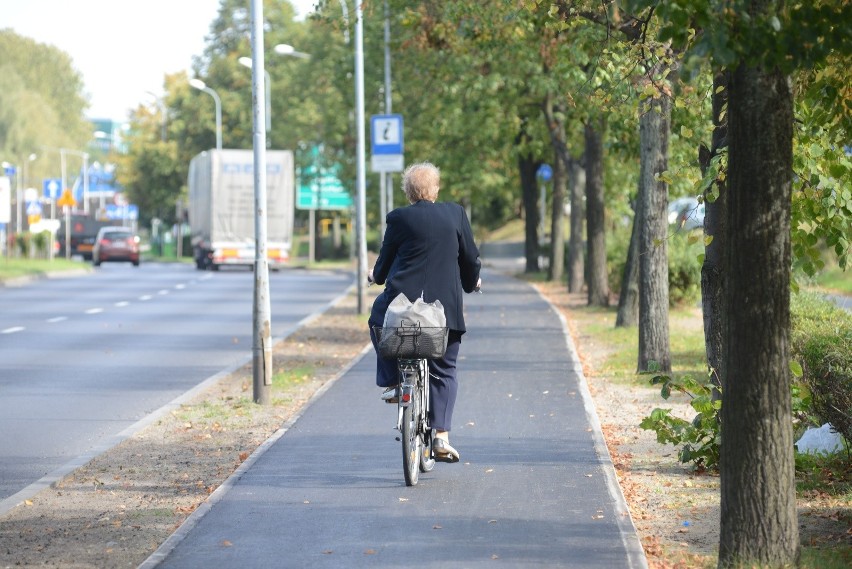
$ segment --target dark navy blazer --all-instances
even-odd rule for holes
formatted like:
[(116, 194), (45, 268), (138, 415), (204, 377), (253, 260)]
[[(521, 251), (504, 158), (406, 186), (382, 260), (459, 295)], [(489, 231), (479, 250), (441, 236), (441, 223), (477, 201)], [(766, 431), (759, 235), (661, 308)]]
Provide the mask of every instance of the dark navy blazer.
[(375, 299), (369, 324), (381, 326), (389, 303), (401, 292), (413, 301), (422, 295), (426, 302), (440, 301), (444, 307), (448, 329), (465, 332), (462, 294), (474, 291), (479, 278), (481, 263), (470, 225), (464, 210), (459, 204), (447, 202), (434, 203), (423, 199), (411, 205), (393, 210), (386, 217), (386, 230), (380, 253), (373, 269), (373, 279), (378, 284), (385, 284), (385, 290)]

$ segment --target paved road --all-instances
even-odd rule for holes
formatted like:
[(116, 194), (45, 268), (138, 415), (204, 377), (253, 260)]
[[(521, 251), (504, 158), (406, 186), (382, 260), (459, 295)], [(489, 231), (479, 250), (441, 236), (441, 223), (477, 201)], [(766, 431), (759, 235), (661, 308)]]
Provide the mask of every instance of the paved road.
[[(245, 362), (252, 349), (252, 308), (253, 274), (249, 271), (198, 272), (188, 265), (145, 263), (138, 269), (122, 264), (105, 265), (90, 275), (35, 282), (19, 288), (0, 288), (0, 433), (0, 513), (9, 509), (54, 479), (117, 442), (140, 421), (221, 370)], [(351, 285), (351, 275), (295, 270), (271, 274), (270, 281), (274, 336), (280, 336), (310, 314), (325, 307)]]
[(394, 440), (395, 407), (381, 403), (374, 383), (375, 361), (370, 352), (312, 403), (289, 429), (269, 441), (141, 567), (182, 568), (288, 567), (528, 567), (639, 568), (647, 565), (615, 478), (579, 365), (559, 317), (527, 284), (495, 274), (485, 275), (486, 293), (467, 297), (469, 333), (463, 340), (460, 364), (461, 389), (451, 439), (462, 455), (461, 464), (439, 464), (414, 487), (404, 486), (400, 444)]

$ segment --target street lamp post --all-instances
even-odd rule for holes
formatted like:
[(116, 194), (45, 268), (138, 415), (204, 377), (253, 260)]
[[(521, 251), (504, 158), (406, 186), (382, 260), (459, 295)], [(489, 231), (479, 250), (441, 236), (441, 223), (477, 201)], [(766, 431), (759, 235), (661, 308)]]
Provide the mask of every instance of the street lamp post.
[(211, 88), (207, 87), (205, 83), (202, 80), (193, 78), (189, 80), (190, 86), (205, 92), (212, 96), (215, 102), (216, 118), (216, 149), (221, 151), (222, 147), (221, 103), (219, 95)]
[(357, 208), (358, 268), (357, 273), (358, 291), (357, 314), (363, 314), (366, 309), (366, 293), (365, 286), (367, 275), (366, 218), (365, 126), (364, 105), (364, 65), (363, 42), (363, 14), (360, 0), (355, 0), (355, 26), (356, 30), (355, 47), (356, 105), (357, 155)]
[[(363, 314), (365, 310), (366, 300), (365, 284), (367, 272), (366, 216), (365, 128), (364, 105), (364, 66), (363, 43), (363, 14), (360, 0), (355, 0), (355, 63), (356, 120), (357, 142), (357, 181), (356, 234), (358, 243), (357, 250), (358, 259), (356, 276), (358, 293), (357, 314)], [(345, 0), (340, 1), (348, 31), (348, 7)]]
[(310, 59), (310, 54), (298, 51), (292, 46), (287, 44), (276, 44), (273, 49), (277, 54), (282, 55), (305, 59)]
[[(266, 115), (265, 124), (268, 135), (271, 130), (271, 79), (269, 74), (264, 68), (265, 86), (265, 111)], [(238, 59), (239, 63), (247, 68), (252, 69), (253, 66), (251, 58), (243, 56)]]

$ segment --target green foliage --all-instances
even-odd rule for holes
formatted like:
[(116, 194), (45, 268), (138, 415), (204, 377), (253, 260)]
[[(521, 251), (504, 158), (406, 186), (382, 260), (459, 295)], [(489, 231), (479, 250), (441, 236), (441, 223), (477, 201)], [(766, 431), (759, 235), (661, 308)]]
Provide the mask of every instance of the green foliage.
[(656, 375), (649, 382), (653, 385), (661, 385), (661, 397), (667, 401), (674, 391), (689, 396), (691, 407), (698, 413), (691, 422), (672, 415), (672, 410), (657, 408), (639, 424), (642, 429), (655, 431), (658, 443), (679, 446), (678, 458), (683, 464), (692, 463), (694, 468), (700, 470), (717, 468), (720, 454), (721, 432), (719, 418), (722, 401), (713, 397), (715, 386), (709, 376), (702, 380), (689, 375), (674, 377), (666, 375)]
[(28, 165), (28, 182), (46, 176), (51, 162), (45, 147), (85, 148), (91, 136), (91, 125), (83, 115), (86, 105), (81, 76), (74, 68), (68, 55), (56, 48), (18, 35), (10, 29), (0, 29), (0, 51), (3, 55), (0, 65), (0, 75), (3, 79), (3, 87), (0, 91), (0, 158), (22, 168), (28, 156), (36, 152), (38, 160)]
[(48, 248), (52, 242), (52, 235), (50, 231), (44, 231), (36, 233), (32, 233), (31, 241), (35, 249), (36, 254), (44, 257), (48, 256), (49, 252)]
[[(700, 300), (701, 288), (701, 262), (698, 257), (703, 253), (703, 242), (700, 230), (690, 232), (674, 231), (668, 238), (668, 254), (669, 298), (670, 306), (693, 304)], [(632, 219), (624, 217), (610, 227), (607, 236), (607, 255), (608, 281), (611, 291), (620, 292), (624, 268), (626, 262), (631, 230)]]
[(694, 230), (690, 232), (677, 231), (668, 238), (669, 301), (672, 306), (679, 304), (694, 304), (700, 299), (701, 291), (701, 263), (698, 257), (704, 253), (704, 245), (701, 230)]
[(671, 40), (677, 49), (686, 49), (685, 67), (688, 73), (709, 58), (717, 69), (742, 62), (782, 68), (786, 72), (819, 64), (835, 51), (849, 53), (852, 48), (852, 5), (842, 0), (807, 1), (776, 3), (776, 8), (759, 11), (748, 10), (751, 3), (747, 0), (677, 0), (662, 2), (655, 0), (623, 0), (618, 3), (637, 15), (653, 8), (660, 23), (659, 40)]
[(807, 405), (803, 411), (814, 425), (829, 423), (848, 440), (852, 440), (852, 315), (814, 293), (800, 292), (791, 296), (791, 357), (801, 365), (802, 375), (796, 390)]

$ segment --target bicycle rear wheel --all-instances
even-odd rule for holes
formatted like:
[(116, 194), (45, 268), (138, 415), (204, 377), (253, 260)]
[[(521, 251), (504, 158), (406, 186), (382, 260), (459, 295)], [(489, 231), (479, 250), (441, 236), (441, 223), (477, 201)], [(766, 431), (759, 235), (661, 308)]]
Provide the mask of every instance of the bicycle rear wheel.
[(419, 477), (420, 467), (423, 450), (423, 442), (418, 430), (420, 419), (420, 407), (422, 403), (420, 391), (416, 386), (411, 392), (411, 399), (407, 407), (403, 408), (402, 435), (402, 442), (403, 464), (406, 486), (412, 486), (417, 484)]

